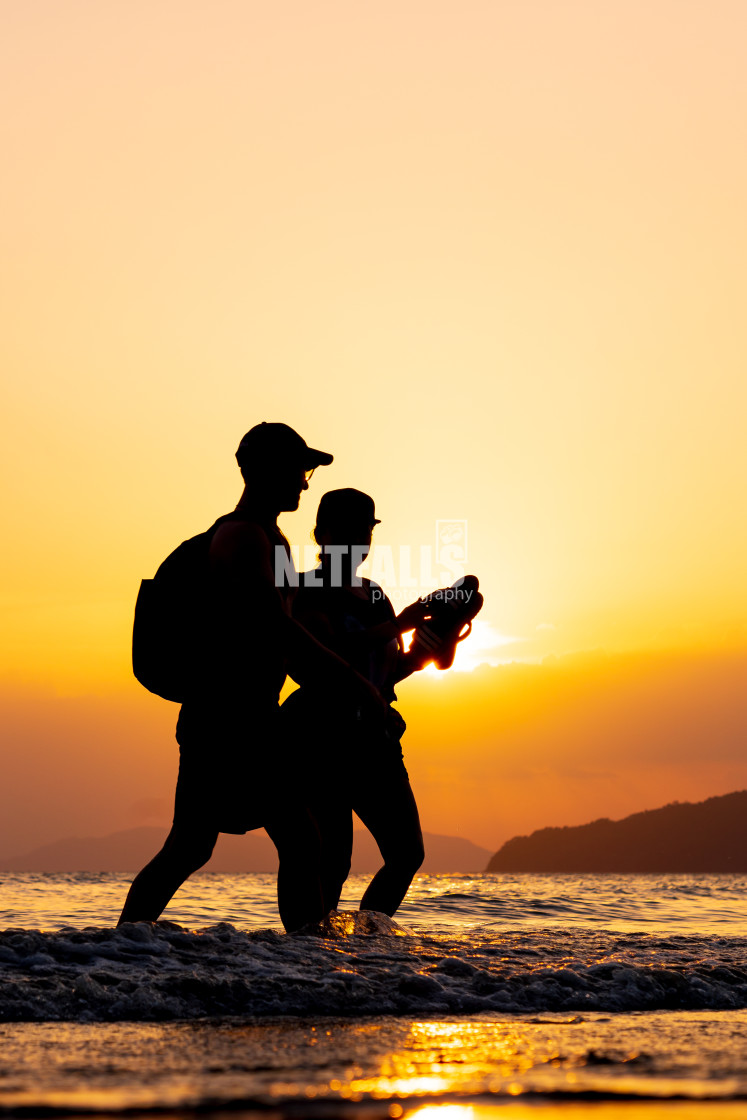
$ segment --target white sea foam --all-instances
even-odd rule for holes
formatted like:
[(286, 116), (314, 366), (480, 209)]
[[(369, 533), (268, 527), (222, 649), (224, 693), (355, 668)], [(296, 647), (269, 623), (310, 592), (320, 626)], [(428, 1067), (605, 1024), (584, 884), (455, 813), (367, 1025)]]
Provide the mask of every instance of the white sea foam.
[(53, 933), (13, 928), (0, 933), (0, 1018), (6, 1021), (171, 1020), (218, 1016), (259, 1017), (296, 1015), (359, 1016), (371, 1015), (420, 1016), (489, 1012), (616, 1011), (671, 1009), (731, 1009), (747, 1007), (747, 938), (616, 934), (606, 931), (562, 930), (413, 934), (405, 936), (384, 916), (371, 916), (362, 924), (351, 916), (314, 934), (285, 935), (273, 930), (243, 931), (224, 923), (193, 932), (172, 923), (140, 923), (114, 928), (64, 929)]

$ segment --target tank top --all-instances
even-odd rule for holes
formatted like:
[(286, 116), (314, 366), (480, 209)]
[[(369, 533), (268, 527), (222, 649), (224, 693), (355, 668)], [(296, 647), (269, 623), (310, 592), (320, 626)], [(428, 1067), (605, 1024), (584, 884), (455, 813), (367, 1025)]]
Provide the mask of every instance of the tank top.
[(299, 587), (293, 603), (294, 612), (301, 617), (304, 610), (324, 616), (331, 633), (329, 643), (332, 649), (378, 689), (384, 698), (391, 703), (397, 699), (394, 690), (395, 674), (400, 648), (397, 638), (370, 645), (356, 640), (356, 636), (382, 624), (393, 621), (396, 616), (390, 601), (379, 585), (367, 579), (362, 580), (362, 588), (366, 593), (364, 597), (347, 588), (318, 585), (318, 569), (311, 573), (304, 573), (300, 576)]

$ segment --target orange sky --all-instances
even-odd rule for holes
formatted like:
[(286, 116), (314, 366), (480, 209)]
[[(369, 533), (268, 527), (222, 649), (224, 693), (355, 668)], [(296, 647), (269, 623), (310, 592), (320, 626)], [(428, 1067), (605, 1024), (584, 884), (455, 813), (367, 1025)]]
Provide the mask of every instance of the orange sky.
[[(511, 836), (550, 824), (574, 824), (604, 816), (616, 817), (676, 800), (694, 800), (746, 787), (744, 688), (747, 654), (602, 653), (598, 651), (535, 664), (516, 663), (447, 676), (414, 678), (399, 686), (400, 707), (409, 722), (403, 745), (426, 830), (465, 836), (491, 850)], [(0, 858), (67, 835), (92, 836), (141, 825), (169, 825), (177, 758), (172, 738), (176, 707), (149, 695), (134, 683), (116, 696), (1, 695), (5, 736), (14, 748), (5, 766), (0, 827)]]
[[(2, 298), (3, 433), (0, 454), (8, 491), (2, 556), (0, 681), (7, 759), (0, 805), (0, 855), (63, 832), (108, 830), (100, 799), (119, 783), (116, 823), (131, 823), (138, 797), (170, 798), (172, 707), (139, 694), (129, 680), (129, 629), (136, 586), (177, 542), (235, 504), (240, 485), (232, 454), (243, 431), (260, 419), (284, 419), (335, 456), (284, 529), (303, 547), (323, 489), (352, 484), (373, 493), (381, 520), (377, 542), (416, 550), (432, 542), (437, 519), (467, 520), (469, 568), (479, 573), (487, 601), (466, 664), (489, 661), (495, 669), (407, 683), (400, 692), (409, 724), (408, 760), (432, 831), (459, 831), (488, 846), (511, 830), (605, 815), (747, 785), (747, 771), (729, 745), (745, 739), (739, 690), (719, 691), (747, 647), (744, 261), (747, 257), (747, 72), (743, 63), (747, 10), (740, 0), (700, 4), (675, 0), (445, 3), (185, 4), (23, 0), (0, 15)], [(632, 667), (614, 691), (596, 662), (568, 667), (555, 719), (519, 735), (520, 714), (546, 705), (547, 665), (499, 666), (594, 649)], [(706, 722), (683, 720), (679, 703), (643, 701), (663, 673), (692, 702), (731, 721), (716, 745)], [(35, 767), (68, 790), (70, 810), (43, 801), (27, 780)], [(612, 720), (615, 743), (602, 780), (583, 754), (601, 750)], [(644, 741), (642, 712), (663, 753), (650, 765), (630, 743)], [(444, 726), (459, 744), (456, 776), (445, 744), (432, 756)], [(532, 742), (536, 756), (524, 779), (509, 779)], [(587, 696), (608, 712), (591, 734)]]

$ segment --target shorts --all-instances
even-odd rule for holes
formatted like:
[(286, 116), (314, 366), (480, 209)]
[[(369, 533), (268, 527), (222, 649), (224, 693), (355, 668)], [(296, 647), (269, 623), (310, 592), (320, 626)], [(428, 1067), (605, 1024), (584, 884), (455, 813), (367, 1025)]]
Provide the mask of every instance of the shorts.
[(265, 707), (257, 706), (234, 712), (185, 704), (180, 711), (176, 732), (180, 750), (179, 770), (175, 798), (174, 823), (194, 825), (197, 820), (213, 831), (240, 834), (263, 826), (266, 820), (277, 812), (288, 794), (292, 779), (283, 770), (276, 746), (277, 705)]
[(409, 781), (399, 738), (405, 723), (393, 709), (394, 717), (386, 724), (376, 720), (359, 719), (325, 707), (313, 698), (306, 698), (300, 688), (280, 709), (279, 723), (284, 755), (289, 765), (299, 777), (306, 795), (314, 800), (321, 794), (349, 799), (352, 790), (360, 788), (361, 784), (378, 788), (386, 787), (393, 782)]

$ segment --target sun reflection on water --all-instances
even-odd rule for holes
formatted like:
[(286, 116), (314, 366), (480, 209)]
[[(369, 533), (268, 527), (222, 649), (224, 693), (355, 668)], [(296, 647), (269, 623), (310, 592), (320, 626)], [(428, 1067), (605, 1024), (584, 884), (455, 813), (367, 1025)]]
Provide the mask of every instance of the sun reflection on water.
[[(350, 1099), (425, 1096), (484, 1091), (515, 1095), (523, 1090), (518, 1078), (535, 1067), (546, 1068), (553, 1062), (553, 1077), (557, 1080), (557, 1049), (551, 1038), (534, 1036), (519, 1024), (442, 1021), (414, 1021), (399, 1046), (382, 1055), (377, 1076), (356, 1076), (356, 1071), (348, 1069), (349, 1078), (330, 1084), (331, 1089)], [(449, 1120), (440, 1113), (441, 1120)]]
[[(385, 1017), (363, 1020), (281, 1020), (254, 1022), (17, 1024), (1, 1031), (4, 1066), (16, 1072), (0, 1086), (0, 1103), (4, 1110), (40, 1108), (109, 1112), (155, 1108), (200, 1109), (252, 1101), (275, 1110), (295, 1101), (297, 1119), (333, 1115), (350, 1120), (520, 1120), (541, 1114), (570, 1120), (593, 1113), (595, 1120), (634, 1115), (637, 1120), (660, 1120), (676, 1108), (677, 1120), (743, 1117), (747, 1088), (738, 1044), (747, 1038), (747, 1011), (723, 1013), (584, 1014), (545, 1013), (530, 1018), (406, 1020)], [(591, 1093), (597, 1098), (593, 1103), (578, 1098)]]
[(486, 1120), (537, 1120), (538, 1114), (546, 1120), (618, 1120), (675, 1120), (741, 1120), (744, 1115), (744, 1102), (723, 1102), (649, 1101), (644, 1100), (632, 1102), (544, 1102), (538, 1107), (537, 1103), (475, 1104), (431, 1104), (406, 1110), (394, 1105), (388, 1112), (392, 1120)]
[[(651, 1069), (650, 1054), (623, 1045), (620, 1037), (609, 1051), (600, 1051), (594, 1020), (554, 1016), (538, 1021), (412, 1021), (397, 1041), (379, 1052), (377, 1060), (346, 1068), (344, 1077), (329, 1082), (320, 1095), (332, 1094), (354, 1102), (366, 1099), (394, 1102), (420, 1097), (464, 1097), (496, 1094), (505, 1102), (500, 1113), (501, 1120), (509, 1120), (511, 1098), (544, 1094), (572, 1096), (583, 1089), (613, 1095), (638, 1095), (641, 1076), (645, 1073), (647, 1095), (664, 1099), (673, 1092), (684, 1096), (712, 1096), (714, 1086), (692, 1069), (684, 1076)], [(406, 1113), (404, 1120), (476, 1120), (487, 1113), (487, 1107), (474, 1104), (429, 1104)], [(725, 1100), (738, 1089), (736, 1083), (724, 1084)], [(376, 1038), (371, 1034), (369, 1057), (374, 1058)], [(643, 1120), (645, 1113), (639, 1110), (636, 1120)], [(402, 1114), (389, 1110), (393, 1120)]]

